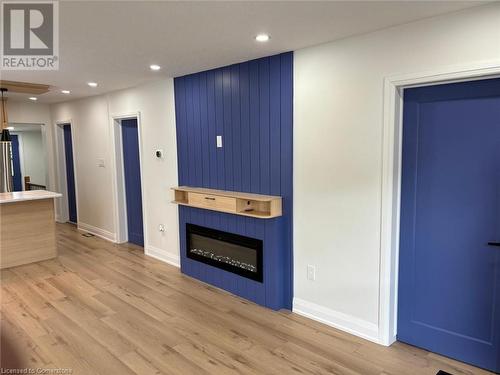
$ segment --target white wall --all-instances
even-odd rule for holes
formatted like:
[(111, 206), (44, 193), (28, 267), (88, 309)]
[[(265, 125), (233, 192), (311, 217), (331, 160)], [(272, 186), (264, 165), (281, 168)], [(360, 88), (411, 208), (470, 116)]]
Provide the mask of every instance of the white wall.
[[(425, 20), (343, 40), (296, 51), (294, 65), (294, 310), (375, 341), (380, 341), (379, 297), (381, 238), (381, 176), (383, 97), (383, 78), (398, 74), (431, 71), (453, 65), (481, 65), (493, 60), (500, 61), (500, 4), (496, 3), (445, 16)], [(316, 265), (316, 281), (307, 280), (307, 265)]]
[[(144, 208), (145, 214), (144, 220), (149, 224), (145, 229), (145, 248), (147, 253), (173, 263), (179, 263), (178, 226), (177, 207), (171, 203), (171, 187), (177, 185), (177, 166), (173, 85), (173, 79), (163, 79), (153, 83), (138, 87), (75, 101), (51, 105), (53, 123), (71, 122), (74, 141), (74, 153), (79, 227), (112, 240), (116, 239), (117, 228), (118, 224), (115, 216), (116, 204), (114, 169), (115, 163), (112, 132), (113, 123), (112, 116), (132, 114), (140, 112), (142, 131), (141, 137)], [(153, 152), (158, 148), (166, 151), (163, 160), (157, 160)], [(158, 224), (166, 225), (166, 232), (162, 233), (158, 231)], [(105, 159), (105, 168), (98, 167), (98, 159)]]
[[(54, 123), (71, 122), (73, 141), (73, 155), (75, 167), (75, 174), (77, 197), (77, 205), (78, 223), (83, 226), (87, 225), (99, 230), (113, 240), (114, 229), (112, 177), (111, 173), (109, 121), (107, 100), (105, 96), (97, 96), (81, 100), (59, 104), (51, 106), (52, 119)], [(97, 163), (100, 158), (105, 159), (105, 168), (98, 168)]]
[(42, 104), (30, 101), (17, 101), (10, 99), (7, 102), (7, 107), (8, 119), (9, 123), (23, 123), (27, 124), (31, 123), (46, 124), (50, 124), (50, 107), (46, 104)]
[[(177, 157), (173, 81), (173, 79), (165, 79), (157, 82), (127, 90), (119, 91), (108, 96), (109, 110), (111, 116), (119, 116), (140, 111), (142, 152), (141, 159), (143, 167), (142, 172), (144, 188), (143, 194), (146, 202), (145, 206), (147, 227), (145, 235), (148, 242), (145, 246), (147, 254), (160, 258), (174, 264), (179, 264), (179, 248), (178, 213), (177, 206), (171, 203), (173, 196), (170, 188), (178, 185), (177, 170)], [(156, 158), (154, 151), (158, 149), (162, 149), (165, 153), (162, 159)], [(163, 233), (158, 230), (159, 224), (164, 224), (167, 230)]]

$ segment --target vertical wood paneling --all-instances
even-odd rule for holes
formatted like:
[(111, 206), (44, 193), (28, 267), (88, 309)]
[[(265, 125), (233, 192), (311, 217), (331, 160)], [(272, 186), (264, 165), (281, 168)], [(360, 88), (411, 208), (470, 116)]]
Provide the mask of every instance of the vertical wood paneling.
[(259, 116), (260, 138), (260, 193), (266, 194), (270, 194), (270, 126), (269, 122), (270, 118), (270, 92), (269, 94), (270, 85), (269, 58), (264, 58), (259, 60)]
[(232, 118), (231, 116), (232, 112), (231, 101), (231, 74), (230, 67), (224, 67), (223, 69), (223, 131), (224, 159), (225, 181), (224, 190), (234, 190), (234, 185), (233, 154), (233, 142), (232, 137), (233, 131), (233, 127), (231, 122)]
[(208, 107), (207, 78), (207, 73), (205, 72), (200, 74), (200, 115), (201, 137), (201, 146), (202, 168), (202, 187), (210, 187), (210, 141), (209, 130)]
[(202, 186), (203, 177), (203, 173), (202, 169), (203, 167), (202, 156), (202, 134), (201, 130), (200, 107), (200, 74), (192, 77), (193, 84), (192, 89), (192, 99), (193, 105), (192, 109), (193, 119), (193, 126), (192, 130), (194, 145), (192, 152), (194, 153), (194, 167), (195, 171), (194, 176), (194, 186)]
[(250, 110), (249, 103), (250, 105), (249, 92), (249, 63), (240, 64), (240, 77), (239, 81), (240, 95), (240, 118), (241, 140), (241, 163), (242, 191), (247, 192), (252, 192), (251, 183), (251, 142), (252, 144), (250, 126)]
[[(223, 128), (224, 124), (223, 115), (223, 79), (222, 70), (215, 70), (215, 99), (216, 121), (216, 135), (221, 135), (224, 133)], [(217, 189), (225, 189), (224, 159), (224, 148), (216, 148), (217, 154), (217, 185), (214, 187)]]
[(260, 110), (259, 91), (259, 64), (258, 60), (249, 61), (250, 67), (250, 80), (249, 84), (250, 92), (250, 121), (251, 153), (250, 165), (251, 171), (251, 192), (256, 193), (260, 192), (260, 139), (259, 114)]
[(240, 102), (239, 71), (239, 65), (234, 65), (230, 67), (231, 81), (231, 117), (232, 139), (231, 141), (233, 150), (232, 154), (233, 168), (233, 186), (231, 190), (238, 191), (242, 191), (242, 154), (241, 152), (242, 140), (240, 118)]
[(208, 130), (209, 136), (207, 143), (209, 153), (210, 163), (209, 178), (209, 182), (208, 186), (214, 187), (218, 186), (217, 179), (217, 159), (216, 136), (216, 121), (215, 98), (215, 72), (210, 70), (207, 74), (207, 111), (208, 115), (207, 119), (209, 131)]
[(270, 194), (275, 195), (280, 195), (281, 191), (281, 104), (280, 100), (281, 94), (281, 89), (280, 85), (281, 79), (281, 59), (279, 55), (270, 58), (270, 85), (269, 90), (270, 94), (269, 99), (270, 104), (269, 109), (269, 117), (270, 121), (269, 128), (269, 132), (270, 152), (269, 157), (270, 179)]
[(187, 76), (186, 79), (186, 120), (187, 137), (186, 141), (188, 146), (188, 173), (189, 177), (188, 182), (189, 185), (196, 185), (196, 157), (195, 150), (197, 146), (196, 142), (196, 138), (194, 126), (194, 115), (193, 94), (194, 76)]
[[(284, 215), (280, 218), (264, 220), (186, 207), (179, 207), (181, 259), (181, 268), (184, 273), (273, 309), (291, 308), (292, 286), (292, 136), (293, 95), (292, 88), (293, 57), (292, 52), (181, 77), (175, 79), (175, 90), (179, 177), (179, 185), (201, 186), (210, 188), (278, 195), (282, 195)], [(186, 238), (185, 223), (192, 223), (264, 240), (264, 282), (260, 283), (189, 259), (185, 257)], [(223, 135), (223, 148), (216, 148), (216, 135)]]
[(187, 143), (185, 119), (185, 103), (186, 105), (185, 96), (185, 91), (184, 78), (180, 77), (174, 87), (176, 117), (177, 128), (176, 135), (177, 139), (178, 155), (178, 176), (179, 180), (186, 181), (187, 179), (187, 167), (186, 163), (187, 155)]
[[(283, 251), (283, 257), (285, 262), (293, 269), (293, 234), (292, 232), (293, 224), (292, 220), (293, 216), (293, 136), (293, 129), (288, 129), (288, 124), (293, 124), (293, 53), (280, 54), (281, 63), (280, 82), (281, 120), (280, 118), (281, 126), (281, 186), (283, 201), (283, 229), (285, 238), (290, 238), (289, 251)], [(288, 290), (283, 294), (293, 296), (293, 271), (285, 275), (284, 287)]]

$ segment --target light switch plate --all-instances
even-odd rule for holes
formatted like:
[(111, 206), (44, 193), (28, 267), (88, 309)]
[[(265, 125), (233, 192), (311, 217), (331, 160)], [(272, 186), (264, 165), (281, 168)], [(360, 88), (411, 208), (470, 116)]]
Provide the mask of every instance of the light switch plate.
[(97, 166), (100, 167), (104, 168), (105, 167), (105, 163), (104, 159), (100, 158), (98, 159), (97, 160)]
[(222, 136), (220, 135), (219, 134), (216, 138), (217, 148), (221, 148), (223, 147), (222, 144)]
[(312, 265), (307, 265), (307, 279), (311, 281), (314, 281), (316, 278), (316, 267)]

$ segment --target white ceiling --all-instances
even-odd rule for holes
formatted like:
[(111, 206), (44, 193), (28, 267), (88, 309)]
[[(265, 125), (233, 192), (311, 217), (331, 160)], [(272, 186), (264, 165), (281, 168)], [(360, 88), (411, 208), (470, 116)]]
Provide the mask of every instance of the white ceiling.
[[(53, 86), (52, 91), (39, 97), (39, 102), (52, 103), (111, 91), (134, 86), (162, 76), (176, 76), (301, 48), (380, 29), (481, 4), (475, 1), (461, 2), (448, 1), (364, 2), (349, 1), (345, 2), (240, 2), (146, 2), (142, 1), (114, 2), (60, 1), (60, 67), (58, 71), (1, 71), (1, 79), (49, 84)], [(271, 40), (264, 44), (255, 42), (254, 36), (262, 31), (271, 34)], [(153, 62), (162, 66), (161, 72), (150, 72), (149, 67)], [(99, 82), (98, 88), (92, 89), (85, 84), (89, 81)], [(10, 94), (15, 99), (27, 100), (25, 96)], [(71, 90), (71, 95), (60, 94), (61, 89)]]

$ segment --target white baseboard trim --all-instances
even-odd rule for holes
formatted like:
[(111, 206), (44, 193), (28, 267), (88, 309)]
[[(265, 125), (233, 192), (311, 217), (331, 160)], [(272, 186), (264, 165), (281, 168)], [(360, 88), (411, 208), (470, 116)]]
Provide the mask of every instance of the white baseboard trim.
[(387, 343), (386, 347), (387, 346), (390, 346), (395, 342), (397, 341), (397, 335), (392, 335)]
[(379, 332), (378, 327), (376, 324), (345, 314), (305, 300), (297, 298), (293, 298), (293, 312), (306, 317), (312, 319), (362, 338), (380, 344)]
[(146, 255), (164, 262), (176, 267), (180, 268), (180, 257), (175, 255), (170, 254), (161, 249), (154, 247), (148, 244), (145, 248), (145, 255)]
[(77, 225), (78, 230), (88, 232), (94, 235), (114, 243), (116, 242), (116, 234), (105, 230), (100, 228), (98, 228), (88, 224), (79, 222)]

